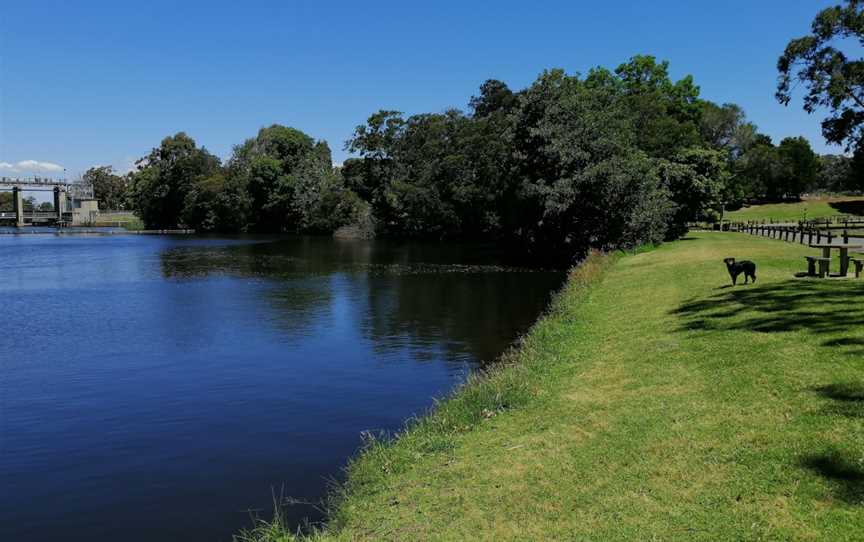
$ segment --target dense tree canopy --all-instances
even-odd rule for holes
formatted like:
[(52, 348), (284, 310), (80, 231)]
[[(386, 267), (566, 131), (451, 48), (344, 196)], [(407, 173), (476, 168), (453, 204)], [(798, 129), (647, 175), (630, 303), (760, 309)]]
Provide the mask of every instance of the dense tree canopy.
[[(296, 129), (278, 125), (262, 128), (257, 135), (236, 146), (225, 165), (183, 133), (167, 138), (139, 163), (140, 169), (131, 176), (130, 200), (150, 227), (171, 227), (182, 224), (204, 231), (331, 232), (341, 226), (365, 221), (381, 235), (443, 239), (479, 239), (503, 241), (537, 258), (568, 261), (591, 248), (611, 249), (654, 243), (682, 235), (691, 221), (721, 218), (724, 209), (749, 200), (796, 198), (806, 191), (826, 187), (849, 190), (860, 184), (852, 181), (864, 162), (864, 155), (819, 158), (804, 138), (785, 138), (777, 147), (750, 122), (737, 104), (715, 104), (699, 97), (699, 88), (690, 76), (672, 80), (668, 64), (649, 56), (636, 56), (612, 70), (597, 67), (584, 76), (557, 70), (544, 71), (529, 87), (514, 92), (502, 81), (487, 79), (468, 103), (468, 113), (455, 109), (407, 116), (395, 110), (379, 110), (357, 127), (345, 147), (352, 155), (341, 168), (333, 168), (329, 146)], [(111, 169), (91, 172), (110, 179)]]
[(253, 213), (249, 217), (250, 228), (259, 231), (331, 231), (353, 218), (356, 199), (345, 190), (341, 177), (333, 168), (330, 149), (324, 141), (317, 142), (299, 130), (279, 125), (274, 125), (260, 130), (257, 136), (236, 147), (228, 166), (228, 175), (237, 186), (245, 187)]
[(159, 147), (153, 149), (149, 155), (138, 161), (139, 169), (132, 177), (130, 191), (130, 199), (143, 220), (149, 227), (162, 228), (172, 228), (180, 224), (187, 196), (196, 184), (201, 180), (217, 173), (220, 167), (220, 160), (203, 148), (198, 148), (194, 140), (181, 131), (180, 133), (163, 139)]
[(815, 184), (820, 166), (819, 158), (812, 149), (808, 141), (804, 137), (784, 138), (777, 149), (779, 166), (779, 182), (774, 185), (778, 193), (770, 195), (779, 198), (788, 198), (797, 197)]
[(684, 231), (684, 222), (702, 217), (709, 206), (716, 204), (727, 174), (726, 154), (706, 148), (700, 129), (702, 103), (698, 98), (699, 90), (689, 76), (674, 82), (668, 74), (668, 64), (640, 55), (612, 71), (597, 67), (584, 78), (557, 70), (545, 71), (530, 87), (515, 93), (500, 81), (488, 80), (469, 104), (472, 116), (456, 110), (404, 117), (401, 113), (383, 110), (370, 116), (366, 124), (358, 127), (346, 148), (359, 157), (345, 163), (345, 183), (369, 203), (381, 229), (392, 235), (465, 236), (510, 239), (539, 254), (574, 255), (592, 247), (609, 248), (655, 242)]
[(116, 210), (125, 209), (127, 202), (127, 179), (119, 175), (115, 174), (112, 166), (97, 166), (87, 170), (82, 177), (82, 180), (93, 187), (94, 197), (98, 200), (100, 209), (105, 210)]
[(325, 142), (317, 142), (299, 130), (278, 125), (274, 125), (260, 130), (257, 136), (236, 147), (226, 166), (182, 132), (163, 140), (160, 146), (139, 161), (139, 169), (131, 176), (130, 201), (148, 227), (171, 228), (183, 225), (203, 231), (244, 231), (249, 230), (271, 232), (295, 231), (328, 232), (353, 220), (361, 204), (358, 197), (344, 188), (341, 176), (332, 166), (330, 150)]

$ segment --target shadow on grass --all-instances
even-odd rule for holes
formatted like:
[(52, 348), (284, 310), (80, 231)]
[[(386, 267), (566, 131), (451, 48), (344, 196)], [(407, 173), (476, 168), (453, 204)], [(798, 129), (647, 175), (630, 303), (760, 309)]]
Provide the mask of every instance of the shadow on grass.
[(829, 407), (825, 409), (825, 413), (844, 416), (854, 418), (864, 418), (864, 386), (860, 383), (836, 383), (834, 384), (814, 388), (815, 392), (823, 397), (835, 401)]
[[(706, 296), (685, 301), (672, 312), (680, 319), (680, 331), (705, 330), (739, 330), (760, 333), (778, 333), (792, 331), (802, 331), (815, 337), (822, 348), (857, 358), (864, 356), (864, 338), (861, 333), (864, 321), (864, 282), (849, 280), (790, 280), (724, 289), (716, 289)], [(798, 459), (800, 467), (816, 475), (825, 481), (833, 498), (851, 505), (864, 505), (864, 465), (857, 461), (857, 455), (831, 448), (818, 453), (809, 453)], [(810, 390), (820, 397), (824, 407), (816, 414), (828, 423), (831, 417), (864, 418), (864, 382), (847, 381), (818, 386)]]
[(857, 383), (839, 383), (815, 388), (816, 392), (826, 398), (843, 402), (860, 403), (864, 404), (864, 385)]
[(801, 460), (801, 466), (815, 473), (825, 479), (832, 487), (835, 497), (847, 503), (858, 505), (864, 503), (864, 470), (860, 467), (846, 458), (838, 451), (830, 451), (825, 453), (806, 456)]
[(853, 200), (849, 201), (838, 201), (830, 202), (829, 206), (843, 214), (858, 215), (864, 215), (864, 200)]
[(790, 279), (782, 282), (728, 288), (710, 296), (688, 300), (672, 312), (681, 318), (681, 330), (743, 330), (767, 333), (772, 333), (803, 330), (818, 335), (827, 335), (822, 346), (839, 349), (849, 355), (864, 356), (864, 339), (859, 336), (864, 320), (864, 283), (858, 281), (794, 280)]
[[(824, 478), (832, 488), (835, 498), (854, 505), (864, 505), (864, 470), (860, 462), (849, 460), (846, 454), (836, 449), (830, 449), (820, 454), (805, 455), (800, 461), (801, 466)], [(814, 388), (815, 392), (825, 398), (835, 402), (822, 412), (829, 415), (839, 415), (859, 418), (864, 416), (864, 384), (856, 382), (844, 382)]]

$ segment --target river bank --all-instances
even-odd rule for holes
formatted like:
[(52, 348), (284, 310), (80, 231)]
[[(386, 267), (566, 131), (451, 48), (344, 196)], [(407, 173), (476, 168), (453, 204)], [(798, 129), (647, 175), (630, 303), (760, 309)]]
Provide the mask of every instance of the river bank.
[[(489, 377), (474, 379), (389, 445), (374, 441), (349, 465), (347, 485), (333, 501), (328, 529), (312, 534), (313, 538), (340, 540), (537, 539), (619, 540), (646, 539), (679, 540), (853, 540), (862, 532), (864, 409), (863, 307), (857, 302), (864, 291), (864, 281), (824, 281), (792, 278), (812, 251), (802, 246), (732, 233), (699, 233), (644, 254), (593, 258), (575, 271), (547, 313)], [(731, 288), (721, 259), (728, 256), (753, 259), (759, 266), (757, 285)], [(252, 541), (290, 540), (289, 533), (272, 523), (247, 536)]]

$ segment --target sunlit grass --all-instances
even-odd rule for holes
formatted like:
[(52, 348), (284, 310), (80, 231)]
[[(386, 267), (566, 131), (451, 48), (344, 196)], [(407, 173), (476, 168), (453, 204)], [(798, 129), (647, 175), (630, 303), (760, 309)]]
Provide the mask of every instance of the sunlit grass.
[[(333, 502), (329, 528), (313, 537), (340, 540), (854, 540), (864, 529), (864, 281), (797, 279), (812, 248), (734, 233), (703, 233), (649, 252), (616, 258), (597, 257), (575, 272), (547, 315), (489, 376), (478, 377), (393, 442), (373, 441), (349, 467), (348, 484)], [(721, 258), (753, 259), (759, 267), (757, 284), (732, 288)], [(260, 525), (256, 541), (288, 540), (285, 529)]]
[(94, 225), (96, 226), (119, 227), (129, 230), (143, 230), (144, 226), (143, 222), (134, 212), (128, 211), (130, 212), (113, 212), (106, 214), (102, 214), (96, 221)]
[(831, 197), (807, 198), (799, 202), (777, 203), (746, 206), (741, 209), (726, 213), (725, 218), (731, 221), (768, 220), (787, 222), (796, 222), (849, 214), (854, 215), (864, 215), (864, 197), (843, 196)]

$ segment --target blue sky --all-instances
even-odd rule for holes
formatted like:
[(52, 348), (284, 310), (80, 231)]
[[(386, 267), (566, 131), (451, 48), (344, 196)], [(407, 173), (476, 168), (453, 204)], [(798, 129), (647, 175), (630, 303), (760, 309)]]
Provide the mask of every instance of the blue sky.
[(329, 142), (337, 162), (344, 159), (343, 143), (369, 114), (383, 107), (413, 113), (465, 106), (483, 80), (497, 77), (516, 89), (529, 85), (543, 69), (557, 67), (582, 74), (597, 64), (613, 68), (635, 54), (651, 54), (670, 61), (673, 77), (693, 74), (705, 99), (742, 104), (751, 120), (777, 141), (787, 136), (805, 135), (819, 152), (841, 152), (823, 142), (817, 117), (802, 112), (800, 98), (787, 108), (775, 102), (776, 60), (790, 39), (806, 33), (815, 12), (837, 0), (619, 1), (348, 2), (276, 1), (66, 1), (12, 2), (0, 3), (0, 174), (40, 172), (59, 174), (50, 164), (60, 165), (71, 178), (93, 165), (109, 164), (123, 170), (167, 135), (183, 130), (220, 157), (228, 157), (232, 146), (255, 134), (260, 127), (274, 123), (288, 124)]

